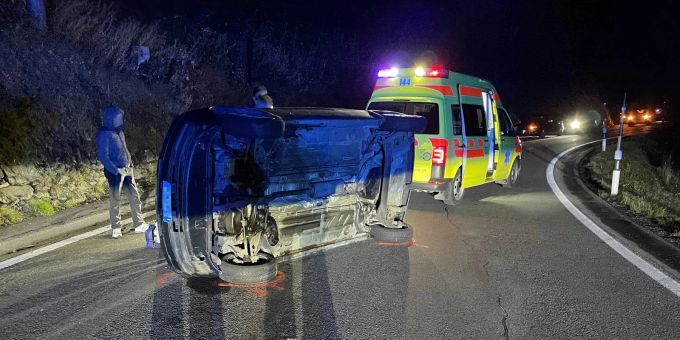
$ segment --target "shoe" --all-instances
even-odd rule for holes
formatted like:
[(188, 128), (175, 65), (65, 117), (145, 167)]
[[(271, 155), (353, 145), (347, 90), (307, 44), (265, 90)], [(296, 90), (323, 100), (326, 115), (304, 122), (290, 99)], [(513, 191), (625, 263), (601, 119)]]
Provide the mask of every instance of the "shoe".
[(143, 223), (138, 226), (134, 228), (134, 232), (137, 233), (143, 233), (149, 228), (149, 224), (145, 223)]
[(112, 230), (112, 238), (117, 239), (117, 238), (121, 238), (123, 236), (122, 232), (120, 228), (115, 228), (113, 229)]

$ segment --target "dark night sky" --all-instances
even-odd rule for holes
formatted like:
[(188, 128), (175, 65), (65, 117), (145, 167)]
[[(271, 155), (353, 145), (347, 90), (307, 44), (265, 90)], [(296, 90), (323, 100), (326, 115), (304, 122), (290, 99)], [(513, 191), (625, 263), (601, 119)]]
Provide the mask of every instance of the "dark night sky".
[[(268, 20), (303, 24), (311, 30), (338, 30), (357, 38), (361, 51), (352, 51), (360, 56), (358, 72), (400, 61), (404, 64), (430, 50), (449, 68), (489, 79), (496, 85), (506, 106), (520, 115), (543, 113), (564, 114), (577, 109), (585, 109), (585, 97), (609, 101), (609, 108), (615, 112), (620, 108), (623, 92), (628, 90), (632, 105), (659, 105), (665, 99), (671, 104), (677, 100), (678, 55), (680, 30), (676, 11), (672, 1), (605, 2), (601, 1), (453, 1), (439, 2), (417, 1), (386, 1), (360, 2), (329, 0), (312, 2), (296, 1), (261, 2), (212, 0), (152, 0), (129, 5), (135, 15), (153, 18), (181, 14), (198, 18), (211, 17), (215, 20), (233, 20), (244, 13), (257, 13)], [(359, 106), (369, 97), (375, 75), (356, 74), (362, 86), (355, 87), (357, 99), (347, 106)], [(328, 54), (344, 53), (341, 47), (334, 47)]]

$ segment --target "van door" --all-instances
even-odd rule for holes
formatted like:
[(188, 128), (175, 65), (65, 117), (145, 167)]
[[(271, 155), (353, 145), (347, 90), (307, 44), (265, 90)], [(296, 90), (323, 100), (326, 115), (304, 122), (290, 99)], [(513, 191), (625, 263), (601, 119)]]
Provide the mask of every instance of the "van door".
[(466, 103), (461, 105), (461, 109), (463, 118), (463, 146), (462, 144), (464, 161), (463, 174), (463, 186), (465, 188), (485, 183), (489, 157), (488, 152), (485, 148), (485, 143), (484, 141), (487, 137), (487, 129), (486, 116), (483, 105)]
[(492, 93), (487, 91), (482, 91), (482, 99), (486, 121), (486, 137), (485, 142), (488, 156), (486, 172), (486, 178), (491, 181), (497, 168), (500, 149), (500, 145), (498, 123), (496, 106), (492, 96)]
[(516, 133), (511, 120), (505, 109), (498, 107), (497, 110), (500, 126), (500, 158), (498, 162), (497, 170), (494, 179), (497, 180), (503, 180), (507, 178), (516, 153), (515, 148), (515, 139)]

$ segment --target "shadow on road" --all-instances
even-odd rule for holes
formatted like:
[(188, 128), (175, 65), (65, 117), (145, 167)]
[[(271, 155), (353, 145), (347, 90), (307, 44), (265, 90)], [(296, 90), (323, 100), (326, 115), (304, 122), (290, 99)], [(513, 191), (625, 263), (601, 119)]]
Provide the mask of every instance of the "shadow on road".
[[(168, 274), (166, 267), (156, 269), (157, 280), (165, 281), (169, 275), (173, 277), (166, 282), (158, 282), (152, 298), (151, 338), (167, 338), (186, 337), (194, 339), (264, 338), (271, 339), (300, 338), (375, 338), (391, 334), (395, 336), (407, 334), (407, 307), (409, 276), (409, 249), (405, 247), (379, 247), (372, 240), (278, 263), (285, 280), (256, 294), (250, 289), (219, 287), (214, 280), (198, 279), (184, 279), (175, 274)], [(376, 326), (367, 328), (368, 323)]]

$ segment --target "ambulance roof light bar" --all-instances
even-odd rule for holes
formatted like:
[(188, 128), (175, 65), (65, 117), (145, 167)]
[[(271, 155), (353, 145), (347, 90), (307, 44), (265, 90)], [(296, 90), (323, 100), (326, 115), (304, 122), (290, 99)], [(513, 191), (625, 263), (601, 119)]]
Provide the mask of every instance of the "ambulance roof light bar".
[[(423, 67), (417, 67), (415, 70), (415, 76), (420, 77), (447, 78), (447, 75), (442, 66), (432, 66), (427, 68)], [(379, 78), (392, 78), (400, 76), (400, 69), (396, 67), (392, 67), (388, 69), (383, 69), (379, 70), (378, 75)]]
[(379, 70), (378, 75), (378, 77), (383, 78), (397, 77), (399, 74), (399, 69), (396, 67), (392, 67), (389, 69), (385, 69)]

